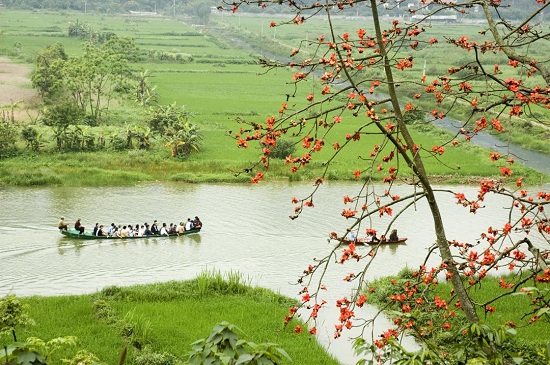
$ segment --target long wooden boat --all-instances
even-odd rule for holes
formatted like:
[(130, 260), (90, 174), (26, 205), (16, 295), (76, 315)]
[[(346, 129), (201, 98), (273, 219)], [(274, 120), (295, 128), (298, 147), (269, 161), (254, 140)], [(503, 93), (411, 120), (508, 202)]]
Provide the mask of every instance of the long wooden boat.
[(179, 234), (161, 235), (138, 236), (130, 237), (103, 236), (96, 236), (91, 232), (86, 232), (81, 234), (76, 230), (60, 230), (61, 234), (67, 237), (78, 239), (95, 240), (129, 240), (151, 238), (166, 238), (187, 235), (200, 232), (201, 228), (195, 228)]
[[(382, 244), (380, 245), (392, 244), (405, 244), (408, 238), (406, 237), (401, 237), (397, 240), (391, 241), (390, 240), (378, 241), (373, 241), (369, 240), (366, 238), (358, 238), (353, 242), (357, 245), (375, 245)], [(352, 243), (352, 241), (345, 239), (341, 243), (347, 244)]]

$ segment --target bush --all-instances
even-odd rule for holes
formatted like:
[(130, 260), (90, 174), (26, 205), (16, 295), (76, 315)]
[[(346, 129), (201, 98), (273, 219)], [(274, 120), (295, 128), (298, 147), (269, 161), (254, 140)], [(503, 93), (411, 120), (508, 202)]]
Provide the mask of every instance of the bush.
[(15, 144), (16, 136), (17, 132), (15, 127), (9, 123), (0, 119), (0, 158), (12, 156), (16, 152)]
[(295, 143), (290, 140), (285, 140), (279, 139), (281, 140), (278, 140), (276, 145), (271, 149), (271, 157), (279, 159), (284, 159), (288, 156), (295, 152), (296, 148)]
[(189, 358), (189, 364), (194, 365), (217, 364), (225, 363), (229, 364), (272, 365), (282, 364), (283, 359), (290, 361), (291, 360), (287, 353), (277, 345), (272, 343), (258, 343), (258, 344), (241, 339), (237, 331), (243, 333), (238, 327), (227, 322), (222, 322), (214, 327), (213, 330), (208, 338), (199, 340), (193, 343), (193, 349)]
[(38, 130), (37, 130), (31, 126), (28, 126), (21, 131), (21, 135), (27, 144), (27, 147), (31, 148), (34, 152), (38, 151), (39, 147), (39, 134)]
[(72, 103), (67, 101), (52, 106), (50, 107), (46, 107), (42, 119), (42, 123), (47, 126), (54, 127), (61, 127), (65, 128), (71, 125), (77, 124), (77, 121), (81, 119), (84, 116), (82, 110)]
[(413, 109), (413, 110), (405, 112), (403, 115), (403, 119), (406, 125), (407, 124), (411, 124), (422, 123), (426, 121), (426, 116), (424, 112), (420, 110), (416, 109)]
[(134, 364), (137, 365), (174, 365), (180, 362), (178, 358), (172, 354), (166, 352), (162, 353), (157, 353), (152, 350), (150, 346), (145, 346), (143, 350), (135, 357)]

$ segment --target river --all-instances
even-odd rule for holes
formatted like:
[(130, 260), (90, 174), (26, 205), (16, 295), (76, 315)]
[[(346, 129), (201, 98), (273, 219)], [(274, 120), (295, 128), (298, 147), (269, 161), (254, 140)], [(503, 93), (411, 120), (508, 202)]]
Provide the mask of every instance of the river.
[[(295, 298), (302, 287), (293, 284), (312, 261), (329, 253), (334, 246), (326, 240), (331, 231), (344, 232), (350, 222), (341, 216), (344, 195), (353, 195), (359, 189), (357, 184), (333, 183), (323, 185), (315, 199), (315, 208), (308, 208), (296, 221), (287, 218), (293, 211), (292, 196), (305, 196), (313, 186), (307, 184), (276, 183), (259, 185), (235, 185), (145, 184), (129, 187), (87, 188), (50, 187), (46, 188), (0, 188), (1, 215), (0, 224), (0, 295), (14, 293), (20, 296), (92, 293), (108, 285), (125, 285), (195, 278), (200, 271), (216, 269), (225, 272), (239, 272), (256, 284)], [(60, 216), (65, 216), (71, 223), (79, 217), (89, 229), (95, 222), (129, 224), (151, 222), (155, 219), (167, 223), (180, 221), (198, 215), (205, 225), (200, 234), (166, 239), (155, 238), (130, 241), (80, 241), (61, 236), (55, 226)], [(406, 266), (418, 267), (435, 239), (427, 205), (420, 203), (413, 212), (401, 216), (397, 222), (400, 234), (409, 237), (407, 244), (383, 247), (369, 272), (372, 278), (394, 274)], [(507, 216), (504, 210), (480, 210), (475, 216), (456, 204), (455, 199), (450, 196), (440, 200), (448, 235), (462, 242), (476, 239), (489, 225), (500, 227)], [(332, 307), (321, 319), (319, 339), (343, 364), (354, 364), (356, 359), (350, 354), (351, 342), (345, 340), (347, 333), (339, 340), (331, 340), (337, 319), (336, 310)], [(351, 263), (344, 265), (333, 265), (325, 280), (328, 301), (350, 295), (355, 286), (341, 280), (350, 272), (357, 271), (360, 264)], [(496, 196), (488, 196), (484, 203), (501, 207), (507, 203)], [(452, 188), (475, 195), (475, 188), (459, 186)], [(369, 317), (375, 313), (374, 308), (368, 308), (359, 315)], [(408, 187), (401, 186), (394, 193), (405, 194)], [(365, 254), (370, 248), (361, 246), (360, 251)], [(387, 325), (383, 320), (379, 324), (381, 328)]]
[[(498, 152), (505, 156), (510, 156), (520, 163), (528, 167), (535, 169), (544, 173), (550, 175), (550, 155), (540, 152), (526, 149), (518, 145), (504, 142), (493, 135), (484, 131), (481, 131), (471, 139), (471, 143), (488, 148), (492, 151)], [(434, 120), (433, 124), (439, 127), (450, 131), (456, 134), (465, 125), (462, 122), (445, 117), (445, 118)]]

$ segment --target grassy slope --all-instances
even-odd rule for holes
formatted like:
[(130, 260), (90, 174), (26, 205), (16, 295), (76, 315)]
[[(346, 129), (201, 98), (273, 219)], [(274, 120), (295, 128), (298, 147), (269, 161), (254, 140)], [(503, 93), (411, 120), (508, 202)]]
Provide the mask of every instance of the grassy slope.
[[(124, 288), (109, 288), (101, 294), (77, 296), (43, 297), (21, 298), (22, 301), (30, 305), (30, 316), (36, 321), (36, 325), (30, 328), (28, 333), (18, 332), (21, 340), (33, 335), (46, 340), (56, 337), (71, 335), (77, 336), (79, 340), (79, 348), (87, 349), (97, 355), (101, 361), (110, 364), (116, 364), (124, 343), (118, 330), (96, 319), (93, 307), (93, 301), (101, 296), (115, 312), (118, 319), (122, 319), (131, 311), (134, 319), (140, 318), (142, 323), (149, 322), (151, 326), (148, 340), (154, 351), (160, 353), (169, 352), (185, 360), (192, 343), (199, 339), (208, 337), (214, 326), (224, 320), (239, 327), (244, 333), (243, 338), (257, 343), (266, 342), (276, 343), (288, 352), (295, 364), (311, 365), (318, 364), (338, 364), (320, 346), (307, 335), (296, 335), (293, 331), (294, 322), (287, 328), (283, 328), (283, 320), (288, 312), (288, 308), (295, 304), (291, 299), (274, 294), (264, 289), (247, 287), (239, 284), (231, 289), (225, 284), (220, 284), (219, 278), (211, 281), (218, 285), (217, 289), (200, 290), (204, 282), (199, 279), (189, 281), (135, 286)], [(72, 356), (73, 350), (55, 355), (53, 364), (59, 364), (61, 358)], [(130, 346), (129, 361), (137, 355), (137, 351)], [(2, 344), (9, 343), (9, 337), (0, 337)]]

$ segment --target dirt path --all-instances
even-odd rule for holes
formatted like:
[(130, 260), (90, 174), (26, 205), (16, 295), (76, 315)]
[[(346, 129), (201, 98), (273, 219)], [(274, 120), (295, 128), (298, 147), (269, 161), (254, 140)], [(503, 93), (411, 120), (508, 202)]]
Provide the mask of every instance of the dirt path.
[(0, 57), (0, 109), (10, 109), (14, 103), (18, 103), (17, 108), (13, 113), (27, 115), (26, 111), (33, 103), (31, 102), (38, 97), (36, 92), (31, 86), (30, 74), (32, 70), (30, 66), (22, 64), (18, 64), (5, 57)]

